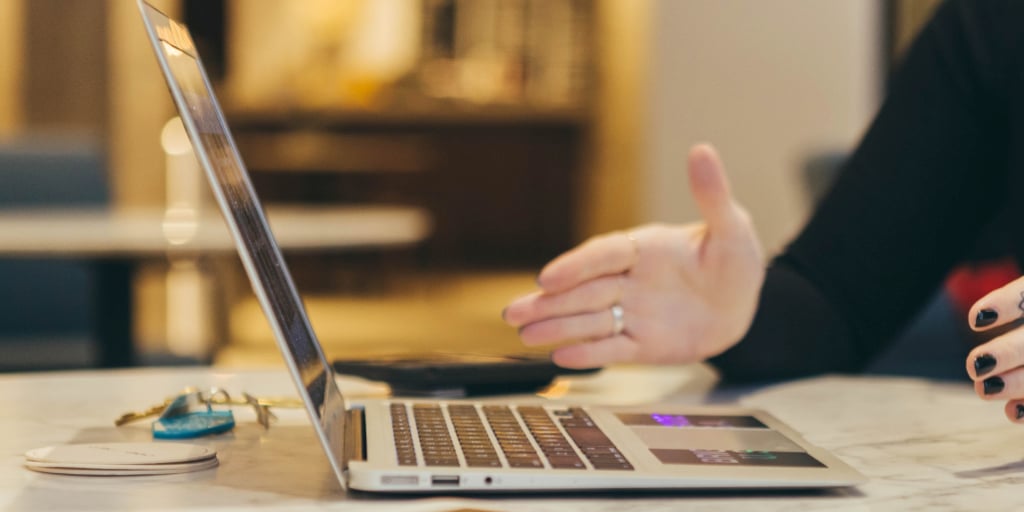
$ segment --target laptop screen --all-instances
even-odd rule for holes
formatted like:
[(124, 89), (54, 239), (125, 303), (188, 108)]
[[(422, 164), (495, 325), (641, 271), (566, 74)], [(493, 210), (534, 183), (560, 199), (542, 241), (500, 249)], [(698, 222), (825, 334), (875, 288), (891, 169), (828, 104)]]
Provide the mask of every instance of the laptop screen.
[(170, 19), (144, 2), (140, 2), (152, 42), (196, 154), (206, 173), (234, 238), (247, 273), (276, 337), (325, 446), (335, 459), (331, 461), (339, 473), (345, 462), (342, 452), (344, 433), (344, 404), (330, 368), (315, 337), (288, 270), (230, 134), (186, 27)]

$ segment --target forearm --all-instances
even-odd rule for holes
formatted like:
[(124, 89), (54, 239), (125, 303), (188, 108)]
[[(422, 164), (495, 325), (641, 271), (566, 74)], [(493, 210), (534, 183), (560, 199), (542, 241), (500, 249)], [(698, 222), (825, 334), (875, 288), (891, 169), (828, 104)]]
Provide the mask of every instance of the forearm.
[(859, 352), (849, 327), (824, 296), (804, 277), (784, 261), (777, 261), (767, 270), (766, 279), (761, 291), (759, 307), (753, 322), (743, 341), (724, 353), (710, 360), (726, 381), (745, 382), (782, 379), (818, 373), (858, 370), (865, 363), (865, 355)]

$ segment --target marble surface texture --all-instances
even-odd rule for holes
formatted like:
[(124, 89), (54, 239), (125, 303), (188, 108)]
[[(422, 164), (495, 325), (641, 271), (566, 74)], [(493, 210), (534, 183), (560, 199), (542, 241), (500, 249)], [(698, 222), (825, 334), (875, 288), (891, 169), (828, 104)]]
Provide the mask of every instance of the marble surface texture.
[[(678, 403), (735, 403), (765, 409), (800, 432), (810, 441), (831, 451), (870, 478), (868, 482), (855, 488), (815, 492), (686, 493), (578, 495), (517, 495), (498, 497), (390, 497), (343, 491), (331, 474), (303, 411), (277, 410), (279, 420), (267, 432), (254, 423), (251, 412), (236, 408), (238, 426), (232, 433), (197, 441), (217, 448), (222, 464), (216, 469), (181, 475), (146, 477), (75, 477), (35, 473), (21, 466), (25, 450), (54, 444), (149, 439), (148, 421), (117, 428), (112, 420), (127, 410), (143, 408), (186, 386), (221, 387), (238, 394), (243, 390), (261, 396), (293, 396), (293, 388), (284, 370), (236, 371), (202, 368), (0, 375), (0, 510), (189, 510), (212, 511), (251, 510), (541, 511), (798, 510), (861, 511), (1024, 510), (1024, 427), (1012, 425), (1002, 416), (1001, 404), (979, 401), (967, 383), (946, 383), (896, 378), (830, 376), (741, 390), (715, 391), (712, 377), (703, 367), (621, 367), (590, 376), (564, 380), (547, 393), (546, 399), (624, 404), (659, 400)], [(342, 379), (342, 388), (353, 398), (386, 394), (385, 387), (355, 379)]]

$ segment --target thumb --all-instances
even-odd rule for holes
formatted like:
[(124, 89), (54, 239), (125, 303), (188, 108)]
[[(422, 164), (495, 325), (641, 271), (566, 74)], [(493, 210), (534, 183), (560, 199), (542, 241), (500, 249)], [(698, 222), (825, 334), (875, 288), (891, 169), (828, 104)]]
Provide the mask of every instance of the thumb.
[(737, 211), (735, 207), (723, 164), (715, 149), (709, 144), (697, 144), (690, 149), (689, 156), (689, 178), (691, 190), (699, 211), (711, 232), (724, 233), (731, 233), (737, 225)]

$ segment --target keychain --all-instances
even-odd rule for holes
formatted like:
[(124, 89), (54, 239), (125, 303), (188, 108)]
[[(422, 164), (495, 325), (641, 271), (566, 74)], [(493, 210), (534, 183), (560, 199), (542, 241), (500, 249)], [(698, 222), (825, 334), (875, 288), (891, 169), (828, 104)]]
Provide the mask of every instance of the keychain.
[[(195, 406), (199, 406), (205, 403), (212, 406), (247, 406), (253, 408), (257, 422), (266, 429), (276, 417), (270, 409), (271, 407), (294, 408), (303, 408), (303, 404), (300, 399), (289, 397), (267, 397), (259, 398), (245, 392), (241, 392), (241, 398), (232, 397), (225, 391), (215, 388), (213, 395), (207, 398), (194, 387), (187, 387), (183, 392), (168, 398), (146, 409), (128, 412), (120, 415), (114, 422), (117, 427), (141, 420), (156, 417), (162, 417), (174, 403), (176, 411), (172, 413), (172, 417), (196, 410)], [(184, 403), (175, 403), (182, 400), (185, 395), (193, 395), (190, 399), (186, 399)]]
[(230, 398), (224, 390), (216, 389), (211, 392), (210, 397), (204, 399), (199, 391), (183, 393), (173, 399), (152, 426), (153, 438), (164, 439), (181, 439), (192, 438), (221, 433), (231, 430), (235, 425), (234, 417), (231, 410), (213, 410), (211, 405), (215, 396), (222, 395), (229, 402)]

